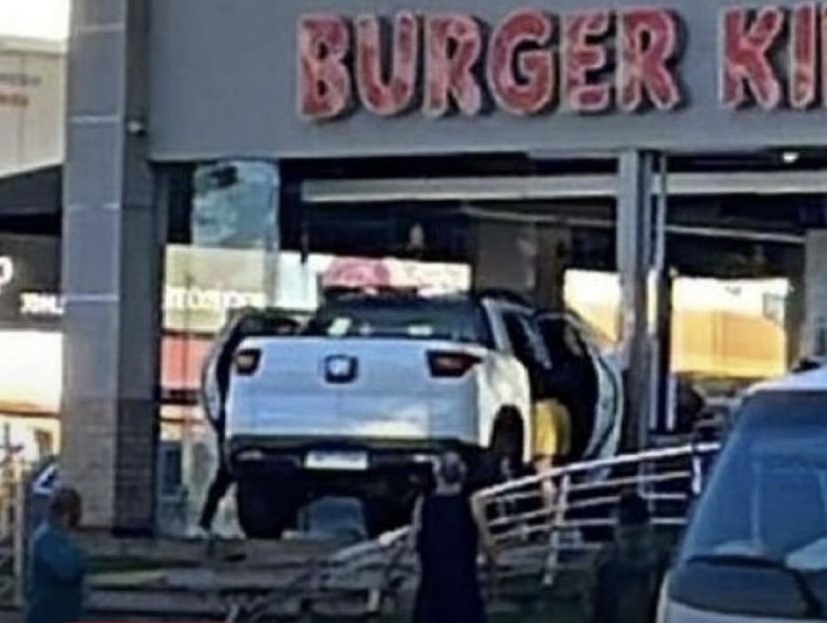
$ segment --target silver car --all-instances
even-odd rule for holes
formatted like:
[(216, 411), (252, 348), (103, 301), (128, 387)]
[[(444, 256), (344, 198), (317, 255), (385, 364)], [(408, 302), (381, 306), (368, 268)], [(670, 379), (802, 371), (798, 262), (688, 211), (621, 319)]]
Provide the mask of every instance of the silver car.
[(741, 405), (736, 422), (714, 469), (707, 488), (694, 511), (682, 548), (664, 587), (659, 617), (663, 623), (711, 623), (827, 620), (827, 367), (755, 387)]

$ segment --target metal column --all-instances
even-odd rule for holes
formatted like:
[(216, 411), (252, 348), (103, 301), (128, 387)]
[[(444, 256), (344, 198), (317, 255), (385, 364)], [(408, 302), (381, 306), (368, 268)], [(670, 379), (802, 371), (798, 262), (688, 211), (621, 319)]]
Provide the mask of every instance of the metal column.
[(653, 259), (650, 276), (652, 287), (649, 295), (655, 298), (650, 304), (650, 309), (654, 309), (654, 318), (650, 326), (650, 341), (653, 349), (652, 386), (653, 403), (650, 413), (651, 417), (650, 426), (657, 433), (673, 433), (676, 423), (675, 418), (676, 414), (670, 399), (671, 379), (672, 311), (673, 276), (667, 253), (667, 235), (669, 192), (668, 183), (668, 159), (665, 153), (657, 156), (658, 182), (656, 190), (653, 238), (654, 242)]
[(162, 251), (165, 237), (161, 212), (152, 202), (152, 176), (146, 157), (147, 78), (149, 51), (149, 0), (76, 0), (70, 46), (67, 158), (64, 198), (63, 248), (63, 291), (65, 299), (62, 476), (84, 496), (86, 526), (128, 534), (145, 534), (154, 531), (155, 475), (158, 429), (158, 380), (161, 315)]
[(804, 279), (805, 301), (805, 322), (802, 351), (805, 357), (821, 359), (827, 358), (827, 229), (814, 229), (807, 232), (805, 250), (805, 274)]
[(617, 212), (617, 267), (620, 280), (621, 294), (619, 314), (620, 351), (626, 372), (627, 410), (624, 432), (624, 446), (628, 451), (647, 446), (650, 422), (655, 404), (656, 391), (653, 383), (655, 366), (652, 340), (653, 326), (651, 272), (655, 258), (655, 224), (653, 198), (653, 170), (654, 158), (652, 154), (638, 151), (627, 151), (619, 156)]

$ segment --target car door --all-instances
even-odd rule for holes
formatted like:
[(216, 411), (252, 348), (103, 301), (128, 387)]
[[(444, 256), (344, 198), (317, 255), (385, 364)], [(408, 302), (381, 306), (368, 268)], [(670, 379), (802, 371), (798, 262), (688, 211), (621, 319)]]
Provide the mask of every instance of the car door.
[(526, 441), (530, 448), (529, 454), (533, 459), (543, 447), (547, 451), (552, 443), (554, 450), (549, 453), (556, 456), (560, 452), (567, 454), (569, 445), (570, 415), (563, 416), (563, 412), (546, 402), (549, 396), (548, 382), (550, 377), (551, 363), (532, 311), (524, 308), (513, 308), (503, 311), (503, 322), (513, 354), (525, 368), (528, 378), (530, 398), (530, 407), (526, 415), (528, 436)]
[(539, 338), (539, 333), (529, 312), (516, 309), (510, 309), (503, 312), (502, 320), (512, 353), (525, 368), (528, 374), (532, 404), (545, 397), (546, 391), (547, 379), (551, 366), (543, 344)]
[(524, 422), (525, 438), (525, 459), (530, 458), (532, 427), (532, 382), (528, 368), (518, 356), (518, 348), (514, 346), (505, 321), (506, 314), (520, 313), (521, 307), (499, 301), (485, 300), (482, 304), (490, 326), (493, 339), (492, 347), (484, 365), (483, 381), (480, 387), (480, 439), (484, 444), (490, 440), (494, 420), (503, 407), (515, 407), (520, 413)]
[(610, 352), (600, 345), (587, 326), (568, 314), (543, 313), (538, 315), (537, 322), (551, 358), (552, 373), (551, 386), (555, 385), (555, 359), (565, 358), (576, 363), (581, 372), (590, 376), (573, 399), (588, 401), (588, 405), (576, 405), (572, 410), (580, 414), (579, 431), (575, 431), (576, 458), (583, 459), (605, 458), (616, 454), (619, 445), (623, 413), (623, 389), (621, 372)]

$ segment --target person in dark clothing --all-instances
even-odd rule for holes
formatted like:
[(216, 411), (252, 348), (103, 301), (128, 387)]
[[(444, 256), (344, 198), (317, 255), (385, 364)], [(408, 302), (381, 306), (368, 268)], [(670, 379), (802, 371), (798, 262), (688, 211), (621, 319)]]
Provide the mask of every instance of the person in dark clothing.
[(82, 613), (84, 593), (84, 581), (88, 565), (87, 556), (73, 538), (71, 533), (78, 527), (82, 513), (82, 503), (78, 492), (68, 488), (59, 488), (51, 497), (46, 521), (35, 532), (32, 541), (28, 574), (26, 623), (73, 623), (79, 621)]
[(264, 311), (252, 309), (239, 310), (235, 318), (231, 319), (226, 328), (216, 342), (215, 350), (208, 359), (202, 378), (203, 401), (208, 417), (215, 430), (218, 462), (216, 472), (209, 487), (198, 525), (201, 531), (209, 534), (220, 504), (234, 482), (233, 476), (225, 459), (224, 447), (226, 439), (226, 401), (229, 393), (233, 362), (236, 352), (243, 341), (250, 337), (269, 335), (277, 336), (296, 334), (299, 325), (293, 320), (280, 315), (269, 315)]
[(636, 493), (626, 493), (621, 498), (618, 510), (618, 518), (614, 542), (599, 556), (596, 567), (594, 590), (592, 594), (593, 614), (592, 623), (649, 623), (654, 621), (660, 583), (666, 568), (666, 559), (659, 550), (651, 524), (647, 503)]
[(211, 414), (209, 418), (215, 432), (218, 466), (210, 484), (198, 524), (199, 528), (205, 532), (210, 532), (219, 506), (233, 483), (233, 479), (224, 457), (224, 444), (226, 440), (225, 429), (225, 405), (230, 387), (230, 375), (232, 368), (233, 355), (245, 336), (239, 322), (229, 333), (222, 345), (215, 364), (215, 380), (217, 396), (215, 403), (216, 412)]
[(457, 453), (446, 453), (439, 461), (435, 470), (436, 486), (433, 493), (423, 498), (417, 505), (413, 522), (412, 539), (420, 561), (420, 576), (413, 616), (414, 623), (482, 623), (486, 620), (483, 596), (478, 575), (477, 557), (482, 544), (492, 565), (495, 558), (494, 546), (481, 513), (463, 492), (467, 469)]

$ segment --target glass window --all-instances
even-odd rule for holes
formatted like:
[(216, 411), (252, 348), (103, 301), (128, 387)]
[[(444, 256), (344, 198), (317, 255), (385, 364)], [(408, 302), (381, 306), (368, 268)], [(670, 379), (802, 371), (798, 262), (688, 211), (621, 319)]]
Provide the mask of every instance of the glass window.
[[(167, 533), (178, 534), (196, 521), (218, 462), (219, 449), (212, 429), (206, 424), (202, 411), (196, 405), (202, 372), (217, 334), (235, 311), (244, 308), (267, 308), (275, 303), (278, 283), (279, 211), (280, 178), (278, 168), (267, 161), (227, 160), (201, 164), (176, 173), (171, 211), (170, 237), (166, 248), (163, 311), (165, 333), (162, 352), (164, 435), (163, 459), (160, 464), (159, 515)], [(227, 496), (215, 523), (219, 531), (228, 533), (235, 527), (232, 496)]]
[(277, 213), (275, 208), (278, 188), (278, 179), (275, 167), (268, 162), (225, 161), (197, 167), (194, 176), (194, 193), (192, 219), (193, 245), (203, 247), (240, 248), (272, 248), (276, 242)]
[(469, 301), (441, 301), (437, 299), (403, 298), (396, 299), (359, 299), (329, 303), (322, 308), (311, 321), (306, 332), (310, 335), (323, 335), (331, 337), (401, 337), (425, 339), (441, 339), (469, 343), (488, 344), (490, 340), (487, 325), (479, 307)]
[(761, 613), (783, 616), (801, 615), (802, 581), (827, 605), (827, 433), (827, 392), (767, 392), (758, 394), (745, 403), (739, 423), (722, 455), (688, 532), (673, 587), (677, 600), (701, 607), (747, 613), (753, 613), (768, 600), (775, 603)]
[(538, 366), (546, 366), (546, 358), (544, 348), (535, 339), (537, 334), (529, 327), (529, 320), (514, 312), (506, 312), (503, 317), (505, 328), (515, 356), (531, 370)]
[(688, 537), (686, 555), (751, 548), (752, 552), (774, 556), (785, 556), (821, 537), (827, 537), (827, 399), (827, 393), (767, 393), (758, 395), (745, 403), (740, 425), (733, 434)]

